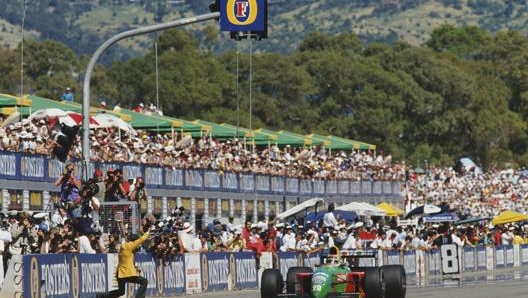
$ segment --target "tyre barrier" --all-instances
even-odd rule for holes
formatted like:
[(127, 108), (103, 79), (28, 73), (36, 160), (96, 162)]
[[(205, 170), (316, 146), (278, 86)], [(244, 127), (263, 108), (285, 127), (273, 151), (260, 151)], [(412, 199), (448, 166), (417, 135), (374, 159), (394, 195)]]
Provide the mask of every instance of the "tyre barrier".
[[(215, 252), (211, 253), (189, 253), (169, 259), (156, 259), (152, 254), (136, 254), (136, 263), (144, 276), (148, 281), (147, 295), (161, 297), (212, 291), (222, 291), (238, 289), (258, 289), (263, 272), (267, 272), (265, 277), (279, 285), (278, 276), (286, 278), (291, 267), (300, 267), (303, 272), (318, 265), (319, 253), (304, 254), (298, 253), (262, 253), (258, 269), (256, 255), (251, 252)], [(33, 255), (13, 256), (9, 262), (4, 284), (0, 292), (0, 297), (55, 298), (84, 298), (93, 297), (97, 293), (118, 288), (114, 273), (118, 261), (117, 254), (35, 254)], [(460, 247), (445, 245), (439, 250), (425, 251), (379, 251), (377, 265), (384, 267), (383, 275), (400, 276), (394, 271), (401, 270), (402, 265), (407, 276), (422, 277), (454, 273), (489, 271), (500, 268), (514, 268), (528, 266), (528, 245), (485, 247)], [(406, 282), (395, 277), (387, 286), (389, 291), (394, 285)], [(135, 291), (134, 287), (130, 287), (128, 291)], [(265, 269), (279, 269), (272, 272)], [(134, 293), (126, 293), (129, 298)], [(373, 282), (379, 280), (374, 277)], [(281, 282), (286, 284), (287, 280)]]

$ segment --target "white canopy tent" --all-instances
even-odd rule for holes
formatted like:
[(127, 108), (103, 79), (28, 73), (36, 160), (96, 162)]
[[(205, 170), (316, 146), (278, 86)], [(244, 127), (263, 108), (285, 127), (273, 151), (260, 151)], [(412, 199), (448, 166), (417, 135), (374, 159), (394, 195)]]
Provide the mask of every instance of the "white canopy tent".
[(370, 204), (362, 202), (352, 202), (345, 205), (336, 208), (336, 210), (350, 211), (354, 211), (357, 215), (362, 216), (384, 216), (386, 215), (386, 211)]
[[(276, 220), (283, 220), (287, 218), (307, 210), (307, 209), (315, 207), (316, 205), (320, 205), (323, 206), (324, 202), (324, 198), (313, 198), (300, 203), (289, 209), (281, 213), (276, 216)], [(322, 209), (324, 210), (319, 210), (322, 212), (326, 212), (325, 208)]]

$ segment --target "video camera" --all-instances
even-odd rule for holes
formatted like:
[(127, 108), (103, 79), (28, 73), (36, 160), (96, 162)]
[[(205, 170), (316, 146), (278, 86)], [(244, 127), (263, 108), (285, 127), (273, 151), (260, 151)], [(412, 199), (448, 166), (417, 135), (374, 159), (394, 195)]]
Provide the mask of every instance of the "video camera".
[(92, 211), (92, 207), (90, 205), (90, 201), (99, 191), (99, 187), (97, 184), (97, 180), (93, 178), (91, 178), (84, 182), (81, 189), (81, 195), (82, 199), (81, 203), (82, 209), (82, 214), (85, 215), (91, 212)]
[(90, 198), (96, 195), (99, 191), (98, 181), (94, 178), (91, 178), (89, 179), (83, 183), (81, 190), (83, 197), (87, 197)]

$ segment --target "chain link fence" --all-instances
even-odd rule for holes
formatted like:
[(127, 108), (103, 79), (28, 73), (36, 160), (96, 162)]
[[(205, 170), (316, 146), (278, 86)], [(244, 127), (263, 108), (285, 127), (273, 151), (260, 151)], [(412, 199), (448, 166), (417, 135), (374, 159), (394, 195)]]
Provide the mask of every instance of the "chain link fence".
[(99, 210), (100, 224), (104, 232), (118, 236), (122, 236), (120, 234), (119, 222), (122, 220), (125, 227), (129, 234), (132, 233), (138, 233), (141, 220), (141, 214), (137, 202), (129, 201), (123, 202), (102, 202)]

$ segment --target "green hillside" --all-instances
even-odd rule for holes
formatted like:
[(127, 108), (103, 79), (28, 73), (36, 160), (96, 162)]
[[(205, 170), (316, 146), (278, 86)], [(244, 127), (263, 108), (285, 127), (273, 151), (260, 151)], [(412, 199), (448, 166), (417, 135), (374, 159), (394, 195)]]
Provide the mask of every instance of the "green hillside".
[[(359, 0), (352, 1), (334, 0), (269, 0), (269, 39), (256, 45), (256, 50), (284, 53), (290, 53), (307, 34), (316, 31), (330, 35), (336, 35), (343, 32), (353, 32), (359, 35), (364, 42), (377, 41), (392, 43), (396, 40), (402, 40), (414, 45), (421, 45), (429, 38), (430, 32), (441, 24), (448, 23), (455, 25), (476, 25), (490, 32), (512, 29), (527, 32), (528, 10), (525, 1), (517, 0), (502, 1), (490, 0)], [(209, 4), (212, 0), (186, 0), (178, 1), (156, 0), (81, 0), (50, 0), (46, 1), (26, 0), (26, 11), (25, 28), (32, 31), (31, 36), (38, 36), (63, 42), (79, 54), (91, 54), (105, 40), (113, 35), (128, 29), (200, 14), (207, 13)], [(20, 0), (3, 0), (0, 7), (6, 5), (0, 12), (2, 36), (1, 43), (6, 47), (13, 47), (20, 42), (20, 26), (22, 22), (22, 5)], [(153, 36), (141, 36), (120, 42), (120, 58), (124, 58), (145, 52), (152, 47)], [(235, 44), (224, 34), (214, 44), (214, 51), (221, 51), (234, 48)], [(218, 23), (210, 22), (189, 26), (203, 44), (205, 39), (203, 29), (208, 25), (218, 28)]]

